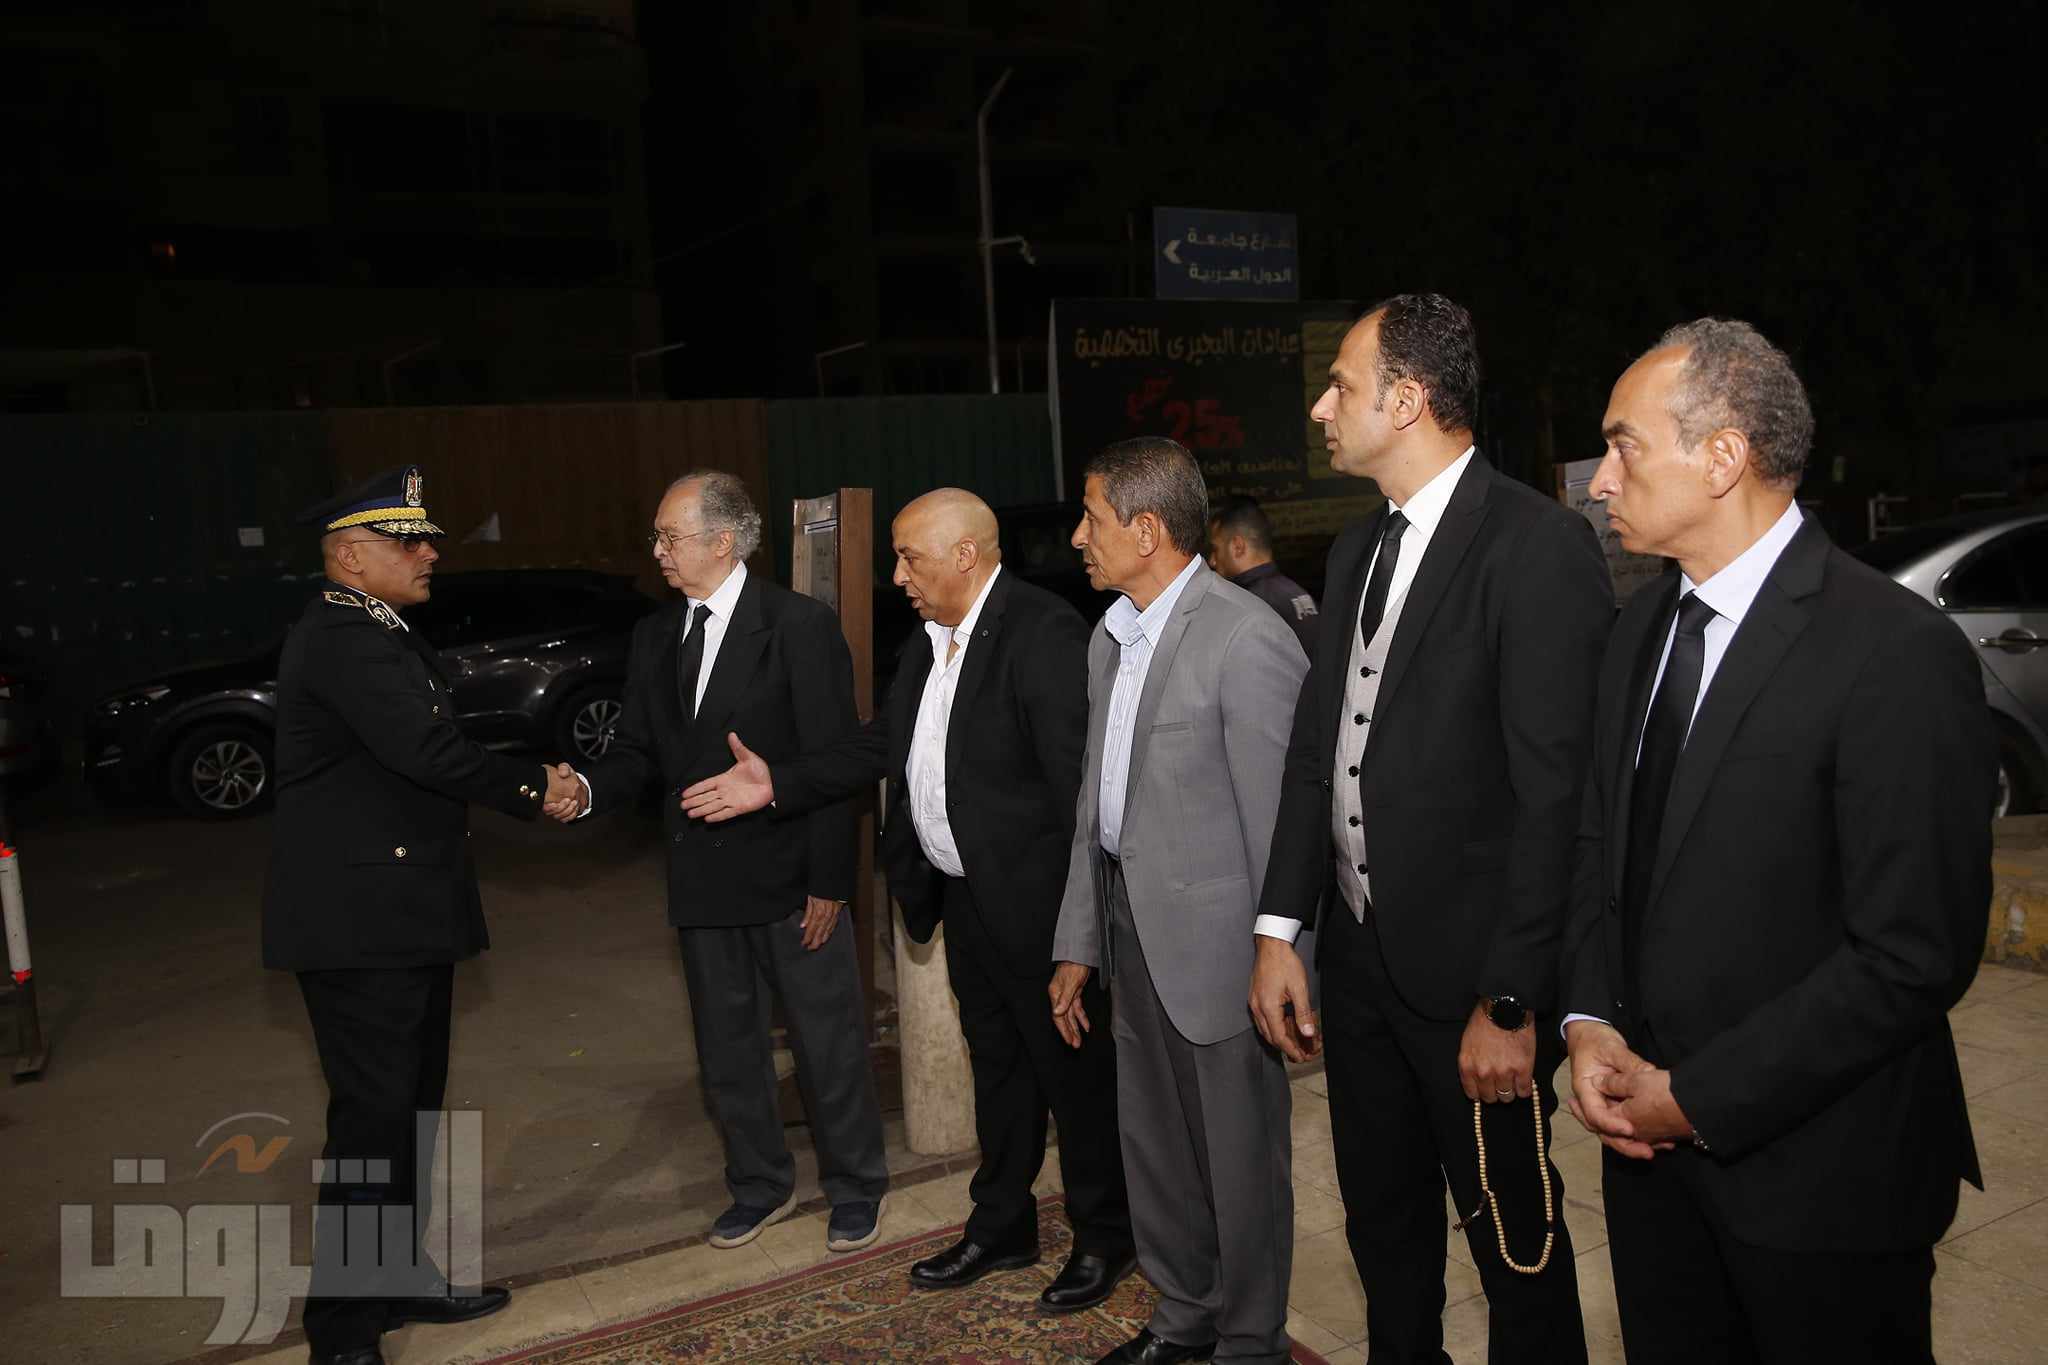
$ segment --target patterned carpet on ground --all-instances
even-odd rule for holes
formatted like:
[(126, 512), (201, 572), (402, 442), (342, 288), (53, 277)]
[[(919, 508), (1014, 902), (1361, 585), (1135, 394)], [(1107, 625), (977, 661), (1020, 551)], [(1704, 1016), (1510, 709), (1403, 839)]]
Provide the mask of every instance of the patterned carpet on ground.
[[(1073, 1314), (1048, 1313), (1036, 1299), (1064, 1263), (1072, 1242), (1060, 1199), (1055, 1196), (1041, 1202), (1041, 1262), (1034, 1267), (991, 1275), (964, 1289), (940, 1292), (913, 1290), (906, 1275), (911, 1264), (955, 1243), (962, 1230), (956, 1226), (825, 1262), (805, 1271), (492, 1359), (487, 1365), (740, 1365), (875, 1365), (1087, 1365), (1132, 1336), (1147, 1322), (1157, 1295), (1139, 1274), (1131, 1276), (1103, 1306)], [(1318, 1354), (1296, 1345), (1292, 1359), (1300, 1365), (1327, 1365)]]

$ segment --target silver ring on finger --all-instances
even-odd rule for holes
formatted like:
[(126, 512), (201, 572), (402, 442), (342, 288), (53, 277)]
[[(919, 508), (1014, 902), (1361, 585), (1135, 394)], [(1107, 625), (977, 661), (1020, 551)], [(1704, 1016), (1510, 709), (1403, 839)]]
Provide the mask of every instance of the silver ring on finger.
[(1506, 1089), (1496, 1089), (1495, 1094), (1499, 1100), (1506, 1101), (1513, 1098), (1513, 1092)]

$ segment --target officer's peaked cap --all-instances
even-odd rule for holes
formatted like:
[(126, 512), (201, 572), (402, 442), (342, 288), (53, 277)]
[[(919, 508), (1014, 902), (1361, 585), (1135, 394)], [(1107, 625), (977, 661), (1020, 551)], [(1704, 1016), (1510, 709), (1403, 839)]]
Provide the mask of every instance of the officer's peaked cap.
[(389, 469), (300, 513), (299, 523), (315, 527), (321, 534), (349, 528), (362, 528), (389, 536), (419, 536), (440, 537), (447, 534), (430, 520), (423, 504), (423, 473), (417, 465)]

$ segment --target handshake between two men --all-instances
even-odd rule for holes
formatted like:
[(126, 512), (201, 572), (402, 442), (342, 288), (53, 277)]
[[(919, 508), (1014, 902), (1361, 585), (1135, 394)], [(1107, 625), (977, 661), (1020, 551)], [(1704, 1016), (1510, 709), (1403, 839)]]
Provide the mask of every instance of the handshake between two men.
[[(736, 761), (729, 771), (686, 788), (680, 806), (691, 818), (719, 824), (769, 806), (775, 797), (768, 764), (745, 746), (736, 733), (727, 736)], [(591, 810), (589, 785), (566, 761), (549, 769), (548, 787), (543, 812), (563, 824), (573, 823)]]
[[(691, 818), (717, 824), (761, 809), (773, 802), (773, 788), (766, 762), (745, 747), (736, 733), (727, 736), (737, 763), (727, 772), (687, 788), (681, 806)], [(566, 826), (580, 819), (592, 809), (589, 783), (565, 761), (549, 768), (548, 791), (542, 808), (545, 814)], [(839, 902), (807, 896), (802, 927), (804, 948), (814, 951), (829, 940), (842, 907)]]

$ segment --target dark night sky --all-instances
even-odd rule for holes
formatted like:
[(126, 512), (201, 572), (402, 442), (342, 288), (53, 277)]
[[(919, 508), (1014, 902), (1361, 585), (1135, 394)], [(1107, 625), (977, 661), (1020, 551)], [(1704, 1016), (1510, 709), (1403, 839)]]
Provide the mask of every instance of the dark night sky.
[[(1272, 201), (1293, 189), (1318, 293), (1360, 297), (1430, 286), (1467, 301), (1479, 317), (1498, 399), (1556, 404), (1559, 433), (1590, 433), (1612, 375), (1666, 324), (1708, 312), (1748, 317), (1789, 349), (1810, 379), (1828, 436), (1866, 444), (2043, 392), (2017, 348), (2041, 305), (2042, 121), (2021, 108), (2020, 18), (1912, 26), (1847, 6), (1546, 6), (1512, 28), (1488, 27), (1476, 6), (1379, 5), (1310, 34), (1247, 25), (1227, 48), (1185, 28), (1154, 68), (1159, 78), (1207, 53), (1215, 67), (1184, 83), (1203, 96), (1183, 113), (1146, 100), (1161, 116), (1131, 142), (1165, 147), (1174, 126), (1201, 129), (1155, 161), (1153, 186), (1193, 174), (1239, 120), (1260, 152), (1237, 163), (1245, 194)], [(1292, 73), (1304, 106), (1297, 116), (1275, 108), (1270, 92)]]
[[(1931, 433), (1960, 420), (2048, 413), (2048, 387), (2036, 364), (2043, 298), (2043, 142), (2023, 6), (1974, 14), (1825, 4), (1515, 7), (1415, 2), (1324, 6), (1209, 0), (1129, 0), (1108, 21), (1109, 58), (1117, 74), (1118, 185), (1142, 224), (1157, 202), (1291, 210), (1301, 215), (1308, 296), (1365, 299), (1405, 289), (1436, 288), (1471, 305), (1480, 325), (1494, 419), (1528, 434), (1548, 409), (1560, 459), (1595, 452), (1597, 417), (1615, 373), (1666, 325), (1708, 312), (1750, 318), (1791, 352), (1814, 391), (1823, 454), (1851, 452), (1864, 478), (1936, 476), (1922, 453)], [(667, 130), (667, 146), (691, 160), (697, 190), (725, 176), (756, 204), (773, 204), (782, 187), (750, 152), (747, 131), (698, 116), (693, 134)], [(657, 98), (671, 98), (682, 34), (642, 10)], [(661, 242), (664, 165), (649, 166)]]

